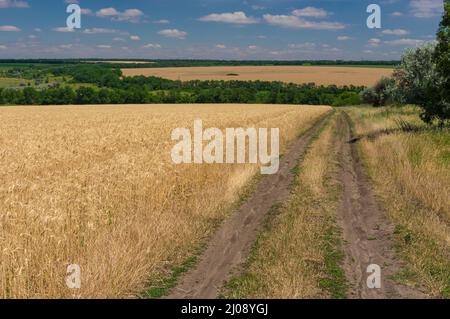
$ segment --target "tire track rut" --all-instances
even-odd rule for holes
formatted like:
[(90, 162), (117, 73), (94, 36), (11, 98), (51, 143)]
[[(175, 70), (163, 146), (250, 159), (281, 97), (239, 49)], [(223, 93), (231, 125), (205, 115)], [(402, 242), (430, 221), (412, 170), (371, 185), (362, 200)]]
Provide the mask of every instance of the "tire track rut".
[[(401, 269), (402, 265), (395, 255), (393, 241), (394, 226), (379, 208), (360, 159), (356, 144), (352, 142), (353, 134), (350, 124), (351, 120), (347, 113), (342, 112), (337, 116), (338, 146), (338, 159), (340, 166), (339, 181), (343, 188), (343, 197), (337, 213), (338, 224), (343, 229), (344, 249), (345, 257), (343, 266), (349, 285), (350, 298), (366, 299), (407, 298), (422, 298), (427, 297), (416, 289), (395, 282), (392, 277)], [(382, 271), (381, 275), (382, 283), (380, 289), (368, 289), (366, 281), (369, 275), (366, 268), (372, 264), (380, 265)]]

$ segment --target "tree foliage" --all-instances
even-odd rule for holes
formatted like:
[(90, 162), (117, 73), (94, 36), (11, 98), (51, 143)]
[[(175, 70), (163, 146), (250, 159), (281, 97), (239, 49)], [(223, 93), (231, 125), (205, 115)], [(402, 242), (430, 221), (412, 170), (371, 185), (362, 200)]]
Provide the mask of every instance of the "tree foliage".
[(137, 76), (133, 77), (122, 77), (121, 71), (113, 68), (99, 65), (66, 65), (51, 68), (52, 75), (71, 79), (68, 83), (38, 90), (33, 89), (25, 90), (14, 90), (8, 89), (0, 90), (0, 104), (63, 104), (90, 104), (163, 103), (254, 103), (269, 104), (351, 105), (360, 103), (358, 94), (363, 87), (347, 86), (342, 87), (332, 86), (317, 86), (313, 84), (305, 84), (301, 85), (278, 82), (248, 81), (191, 81), (187, 82), (175, 81), (154, 77)]
[(450, 0), (444, 0), (444, 13), (437, 35), (438, 42), (436, 48), (433, 58), (433, 60), (437, 67), (437, 71), (441, 77), (442, 83), (433, 93), (439, 98), (435, 105), (430, 105), (426, 120), (432, 120), (434, 116), (442, 121), (450, 121)]
[(408, 50), (402, 57), (400, 65), (396, 69), (394, 73), (394, 77), (396, 84), (396, 90), (400, 92), (398, 99), (402, 103), (411, 103), (425, 106), (428, 102), (430, 98), (430, 94), (434, 89), (442, 85), (442, 79), (438, 72), (437, 67), (433, 59), (435, 48), (434, 44), (429, 43), (418, 48)]
[(361, 98), (362, 102), (367, 104), (371, 104), (376, 107), (383, 106), (392, 102), (393, 102), (393, 99), (395, 87), (395, 82), (393, 78), (383, 77), (374, 87), (368, 88), (361, 92)]
[(399, 103), (406, 103), (419, 105), (422, 109), (421, 118), (427, 123), (439, 122), (441, 125), (450, 121), (450, 0), (444, 0), (444, 14), (437, 35), (437, 43), (429, 43), (415, 49), (408, 50), (402, 57), (400, 64), (395, 70), (392, 81), (385, 79), (381, 81), (373, 88), (364, 90), (361, 94), (362, 100), (366, 103), (370, 103), (377, 106), (386, 104), (390, 102)]

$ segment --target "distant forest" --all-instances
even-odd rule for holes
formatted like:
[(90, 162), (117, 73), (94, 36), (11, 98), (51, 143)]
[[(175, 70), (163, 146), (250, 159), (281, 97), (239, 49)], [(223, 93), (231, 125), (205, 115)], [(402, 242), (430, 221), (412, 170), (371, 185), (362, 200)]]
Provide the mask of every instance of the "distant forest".
[(280, 82), (246, 81), (191, 81), (185, 82), (168, 80), (156, 77), (137, 76), (133, 77), (123, 77), (120, 69), (100, 64), (63, 64), (49, 65), (43, 65), (8, 67), (3, 72), (3, 76), (17, 76), (35, 81), (40, 81), (49, 75), (64, 79), (62, 83), (57, 83), (51, 86), (43, 88), (37, 88), (30, 85), (19, 89), (7, 88), (0, 89), (0, 105), (56, 105), (79, 104), (128, 104), (161, 103), (233, 103), (256, 104), (298, 104), (321, 105), (354, 105), (360, 103), (359, 93), (365, 88), (350, 86), (339, 87), (335, 86), (317, 86), (313, 84), (289, 84)]
[[(173, 67), (218, 66), (306, 66), (356, 66), (379, 67), (392, 67), (399, 64), (399, 61), (389, 60), (391, 61), (355, 61), (333, 60), (298, 60), (292, 61), (288, 60), (284, 61), (258, 60), (196, 60), (167, 60), (125, 59), (63, 59), (4, 59), (0, 61), (0, 65), (11, 64), (9, 65), (20, 64), (49, 64), (53, 65), (58, 64), (76, 64), (94, 62), (101, 64), (106, 64), (111, 67), (118, 68), (150, 68)], [(119, 63), (124, 61), (127, 62), (140, 62), (138, 63)], [(118, 63), (110, 63), (116, 61)]]

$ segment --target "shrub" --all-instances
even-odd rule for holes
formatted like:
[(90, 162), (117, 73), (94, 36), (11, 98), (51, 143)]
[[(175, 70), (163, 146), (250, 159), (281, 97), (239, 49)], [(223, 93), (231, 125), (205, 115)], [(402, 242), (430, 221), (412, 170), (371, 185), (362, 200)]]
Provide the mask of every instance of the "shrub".
[(361, 104), (361, 99), (359, 94), (355, 92), (344, 92), (335, 98), (333, 102), (333, 106), (342, 106), (357, 105)]
[(402, 57), (400, 66), (394, 71), (395, 87), (393, 96), (399, 102), (419, 105), (422, 109), (421, 119), (428, 123), (439, 121), (441, 125), (450, 120), (450, 0), (444, 0), (445, 11), (437, 36), (438, 41), (437, 45), (429, 43), (418, 48), (407, 51)]
[(442, 79), (437, 71), (437, 67), (433, 60), (433, 56), (435, 51), (435, 46), (432, 44), (427, 44), (418, 48), (408, 50), (402, 57), (400, 65), (395, 69), (394, 76), (396, 87), (396, 91), (399, 92), (398, 98), (401, 103), (417, 104), (423, 106), (427, 103), (430, 97), (429, 95), (433, 88), (439, 87), (442, 83)]
[(367, 88), (360, 93), (360, 95), (361, 101), (365, 104), (375, 105), (378, 101), (378, 97), (373, 87), (369, 88)]
[(366, 104), (371, 104), (378, 107), (388, 104), (393, 102), (393, 98), (395, 89), (395, 80), (387, 77), (383, 77), (374, 87), (366, 89), (361, 92), (361, 100)]

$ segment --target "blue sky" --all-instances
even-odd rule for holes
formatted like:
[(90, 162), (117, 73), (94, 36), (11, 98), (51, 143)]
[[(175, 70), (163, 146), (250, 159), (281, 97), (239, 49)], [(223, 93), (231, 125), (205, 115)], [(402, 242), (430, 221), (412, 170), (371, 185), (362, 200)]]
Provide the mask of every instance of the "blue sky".
[[(383, 60), (399, 58), (404, 49), (434, 40), (442, 11), (442, 0), (322, 0), (126, 0), (0, 0), (0, 58), (184, 58), (207, 59), (274, 59), (278, 60), (309, 59)], [(66, 24), (68, 3), (78, 3), (83, 10), (81, 29), (68, 30)], [(382, 29), (369, 29), (366, 25), (366, 8), (371, 3), (379, 4), (382, 11)]]

